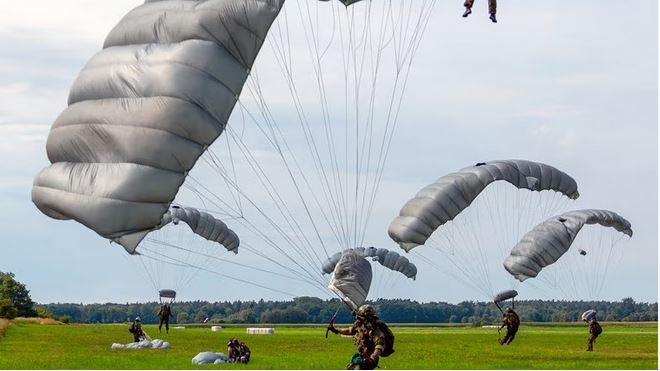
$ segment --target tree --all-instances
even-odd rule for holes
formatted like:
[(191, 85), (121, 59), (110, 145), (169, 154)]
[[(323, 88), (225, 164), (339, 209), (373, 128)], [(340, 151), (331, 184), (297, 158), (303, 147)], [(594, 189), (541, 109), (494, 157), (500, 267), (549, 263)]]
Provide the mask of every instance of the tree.
[(3, 298), (5, 299), (0, 299), (0, 318), (12, 319), (16, 317), (18, 312), (18, 311), (11, 301), (7, 298)]
[(190, 319), (190, 317), (188, 313), (183, 311), (181, 311), (177, 314), (176, 321), (178, 323), (189, 323)]
[(25, 285), (15, 280), (13, 273), (8, 273), (0, 272), (0, 299), (8, 299), (17, 310), (17, 316), (23, 316), (25, 317), (36, 316), (36, 313), (33, 308), (34, 304), (29, 295), (29, 291)]

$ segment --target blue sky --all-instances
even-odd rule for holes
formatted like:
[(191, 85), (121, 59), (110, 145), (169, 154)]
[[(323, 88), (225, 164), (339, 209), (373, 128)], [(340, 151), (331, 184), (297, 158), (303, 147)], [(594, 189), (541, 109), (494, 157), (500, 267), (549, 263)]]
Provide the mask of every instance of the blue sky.
[[(488, 21), (485, 1), (477, 3), (469, 19), (461, 18), (461, 1), (437, 3), (413, 65), (392, 146), (366, 236), (366, 243), (397, 250), (386, 234), (388, 222), (417, 190), (442, 175), (479, 162), (492, 159), (521, 158), (546, 162), (576, 177), (582, 195), (570, 208), (606, 208), (625, 216), (633, 225), (635, 237), (616, 246), (623, 251), (608, 269), (608, 279), (598, 298), (614, 300), (629, 296), (639, 301), (658, 301), (658, 231), (657, 2), (651, 0), (634, 3), (591, 1), (573, 2), (500, 1), (496, 26)], [(30, 289), (37, 302), (121, 302), (154, 299), (153, 286), (141, 263), (78, 223), (52, 220), (39, 212), (30, 201), (31, 180), (48, 162), (44, 148), (49, 127), (66, 105), (68, 89), (87, 60), (100, 49), (105, 36), (125, 13), (142, 2), (131, 0), (104, 2), (76, 0), (54, 2), (42, 0), (25, 5), (19, 2), (4, 4), (0, 20), (0, 153), (4, 160), (0, 174), (0, 198), (5, 210), (0, 216), (4, 239), (0, 249), (0, 271), (13, 271)], [(486, 299), (438, 269), (428, 266), (415, 255), (409, 257), (421, 271), (416, 281), (407, 281), (390, 274), (375, 277), (373, 295), (456, 302), (463, 300)], [(183, 292), (183, 298), (213, 300), (288, 298), (282, 294), (208, 273), (196, 272)], [(304, 155), (304, 144), (287, 123), (296, 121), (289, 101), (279, 98), (267, 47), (255, 64), (263, 87), (271, 92), (270, 106), (289, 132), (292, 151)], [(298, 295), (319, 295), (318, 291), (262, 273), (221, 265), (213, 265), (213, 271)], [(272, 170), (279, 166), (273, 151), (254, 140), (255, 155)], [(267, 211), (271, 207), (249, 180), (250, 172), (239, 169), (241, 183)], [(215, 175), (200, 168), (194, 175), (219, 194), (227, 194)], [(241, 262), (275, 271), (278, 267), (249, 254)], [(536, 287), (520, 287), (523, 298), (546, 297)], [(306, 56), (294, 46), (294, 64), (305, 66)], [(195, 196), (183, 191), (178, 201), (194, 205)], [(226, 159), (226, 145), (219, 142), (213, 152)], [(340, 95), (330, 83), (330, 99), (333, 105)], [(240, 238), (256, 247), (258, 243), (244, 231)], [(284, 263), (286, 258), (264, 248), (263, 252)], [(234, 116), (236, 131), (243, 124)], [(277, 184), (286, 184), (286, 179), (274, 178)], [(180, 273), (173, 273), (175, 280), (182, 280)]]

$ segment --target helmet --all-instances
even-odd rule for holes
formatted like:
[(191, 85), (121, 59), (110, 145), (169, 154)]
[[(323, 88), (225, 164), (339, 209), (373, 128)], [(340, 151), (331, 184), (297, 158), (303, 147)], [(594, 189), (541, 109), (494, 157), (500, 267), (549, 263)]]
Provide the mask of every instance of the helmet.
[(139, 316), (135, 318), (136, 323), (137, 322), (141, 322), (141, 320)]
[(511, 309), (510, 307), (506, 309), (507, 314), (508, 313), (512, 313), (513, 312), (512, 307)]
[(361, 317), (369, 317), (376, 316), (376, 312), (373, 306), (366, 304), (359, 307), (357, 314)]

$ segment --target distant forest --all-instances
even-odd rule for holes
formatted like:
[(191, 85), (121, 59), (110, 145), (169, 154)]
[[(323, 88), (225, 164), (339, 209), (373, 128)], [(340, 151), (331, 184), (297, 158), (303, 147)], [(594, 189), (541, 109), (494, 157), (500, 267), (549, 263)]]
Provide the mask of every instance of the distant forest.
[[(171, 306), (176, 323), (279, 323), (308, 323), (319, 324), (326, 323), (337, 312), (337, 323), (349, 323), (353, 321), (352, 313), (337, 299), (327, 300), (311, 297), (301, 297), (290, 301), (242, 301), (209, 303), (205, 301), (176, 302)], [(523, 321), (534, 322), (575, 322), (586, 309), (597, 309), (598, 319), (605, 321), (658, 321), (658, 303), (637, 303), (630, 297), (618, 302), (594, 301), (550, 301), (538, 300), (516, 301), (515, 309)], [(399, 299), (380, 299), (373, 302), (380, 318), (389, 323), (460, 323), (480, 325), (498, 323), (501, 315), (496, 306), (492, 303), (466, 301), (456, 304), (441, 302), (420, 303), (415, 301)], [(105, 304), (78, 304), (62, 303), (37, 305), (51, 313), (57, 318), (69, 318), (71, 322), (86, 323), (118, 323), (131, 321), (139, 315), (144, 323), (157, 323), (158, 302), (147, 303)]]

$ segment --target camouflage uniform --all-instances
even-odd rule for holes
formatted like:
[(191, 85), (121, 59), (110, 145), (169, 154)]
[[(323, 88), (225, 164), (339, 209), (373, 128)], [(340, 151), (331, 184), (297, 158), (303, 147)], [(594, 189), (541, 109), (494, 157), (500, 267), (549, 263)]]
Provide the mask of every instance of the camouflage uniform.
[(349, 328), (348, 335), (354, 335), (354, 340), (359, 355), (363, 358), (365, 362), (360, 364), (354, 364), (352, 361), (347, 367), (347, 369), (358, 370), (371, 370), (376, 368), (378, 364), (378, 357), (372, 362), (372, 356), (378, 349), (378, 354), (382, 353), (384, 349), (384, 344), (385, 338), (383, 332), (377, 327), (372, 325), (372, 322), (359, 319)]
[(587, 351), (593, 351), (593, 344), (598, 336), (602, 333), (602, 328), (596, 320), (595, 319), (590, 322), (589, 327), (589, 332), (590, 336), (589, 338)]
[[(489, 14), (494, 15), (496, 14), (496, 10), (497, 6), (496, 0), (488, 0), (489, 12)], [(465, 0), (465, 1), (464, 5), (467, 10), (471, 10), (472, 7), (474, 3), (474, 0)]]
[(354, 341), (357, 348), (357, 352), (352, 358), (346, 369), (351, 370), (372, 370), (377, 367), (380, 356), (385, 349), (385, 335), (377, 324), (378, 318), (375, 314), (375, 310), (369, 305), (364, 305), (359, 308), (357, 319), (351, 327), (344, 329), (335, 329), (332, 320), (327, 328), (335, 334), (350, 335), (354, 335)]
[(142, 329), (140, 320), (136, 319), (129, 328), (129, 332), (133, 334), (134, 340), (134, 342), (139, 342), (145, 338), (146, 337)]
[(500, 329), (506, 326), (507, 330), (506, 334), (503, 338), (499, 339), (501, 345), (507, 344), (508, 345), (513, 341), (518, 330), (520, 324), (520, 320), (517, 314), (513, 310), (509, 309), (503, 314), (503, 321), (502, 325)]
[(169, 318), (171, 317), (173, 318), (170, 307), (166, 304), (162, 304), (160, 307), (157, 315), (159, 316), (160, 320), (159, 326), (158, 328), (160, 333), (163, 323), (165, 323), (166, 328), (166, 332), (169, 333)]

